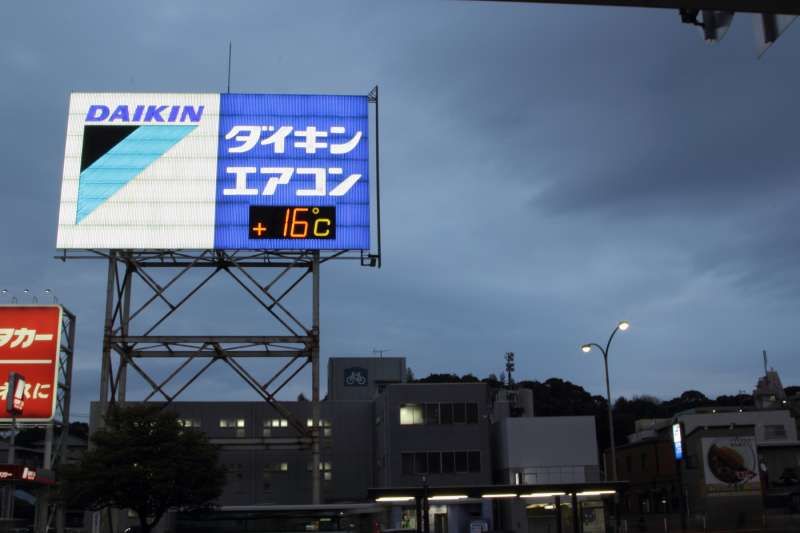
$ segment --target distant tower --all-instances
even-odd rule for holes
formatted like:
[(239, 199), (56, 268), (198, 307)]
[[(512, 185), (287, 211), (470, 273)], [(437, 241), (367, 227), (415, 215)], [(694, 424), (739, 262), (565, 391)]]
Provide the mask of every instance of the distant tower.
[(786, 400), (786, 395), (777, 371), (768, 368), (767, 357), (765, 349), (762, 353), (764, 364), (764, 376), (759, 378), (753, 394), (755, 409), (767, 409), (778, 408), (784, 405)]

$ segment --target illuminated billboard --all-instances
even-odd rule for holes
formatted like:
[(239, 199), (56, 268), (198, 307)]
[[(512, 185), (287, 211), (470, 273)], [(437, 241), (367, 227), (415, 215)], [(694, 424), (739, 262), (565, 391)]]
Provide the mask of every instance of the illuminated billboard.
[[(0, 305), (0, 399), (7, 402), (9, 395), (18, 395), (19, 406), (23, 411), (15, 417), (19, 421), (48, 421), (54, 418), (56, 404), (59, 355), (61, 335), (62, 308), (57, 305)], [(7, 422), (11, 420), (13, 414), (5, 412), (0, 415), (0, 421)], [(24, 379), (24, 383), (16, 380), (8, 381), (10, 374), (20, 374)], [(13, 382), (21, 383), (22, 390), (14, 386)]]
[(70, 100), (57, 243), (60, 249), (231, 249), (286, 250), (297, 249), (366, 250), (370, 249), (370, 210), (368, 108), (367, 96), (278, 95), (268, 94), (189, 94), (73, 93)]
[(673, 444), (674, 456), (677, 461), (683, 460), (683, 451), (682, 432), (680, 423), (674, 423), (672, 426), (673, 440)]
[(704, 475), (706, 491), (709, 495), (715, 495), (729, 493), (759, 493), (761, 489), (757, 460), (757, 447), (755, 438), (747, 436), (733, 437), (724, 437), (705, 438), (701, 439), (704, 464)]

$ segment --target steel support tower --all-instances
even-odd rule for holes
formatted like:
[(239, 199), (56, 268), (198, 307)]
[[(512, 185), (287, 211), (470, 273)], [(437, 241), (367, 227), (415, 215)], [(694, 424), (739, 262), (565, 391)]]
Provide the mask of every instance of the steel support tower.
[[(376, 254), (369, 250), (107, 250), (65, 250), (59, 260), (100, 259), (107, 261), (106, 298), (99, 397), (100, 413), (105, 414), (112, 405), (128, 401), (155, 401), (167, 407), (213, 367), (227, 366), (252, 391), (275, 410), (296, 431), (287, 445), (295, 449), (310, 449), (312, 457), (312, 504), (321, 504), (320, 437), (320, 266), (329, 260), (349, 260), (371, 267), (381, 267), (378, 90), (376, 86), (368, 95), (368, 102), (374, 105), (374, 135), (370, 150), (374, 155), (374, 200)], [(259, 324), (257, 333), (240, 335), (215, 335), (207, 333), (173, 334), (169, 320), (189, 316), (185, 305), (215, 278), (228, 278), (248, 302), (255, 302), (260, 315), (247, 322)], [(278, 394), (309, 365), (311, 369), (312, 422), (308, 424), (300, 420), (277, 399)], [(142, 398), (127, 398), (128, 376), (131, 371), (143, 381), (146, 392)], [(263, 441), (266, 449), (286, 449), (288, 440), (282, 438), (273, 442), (267, 436)], [(271, 360), (275, 370), (257, 372), (246, 365)], [(224, 316), (225, 309), (215, 308), (202, 312), (203, 318)], [(173, 368), (165, 374), (157, 366), (157, 360), (172, 362)]]

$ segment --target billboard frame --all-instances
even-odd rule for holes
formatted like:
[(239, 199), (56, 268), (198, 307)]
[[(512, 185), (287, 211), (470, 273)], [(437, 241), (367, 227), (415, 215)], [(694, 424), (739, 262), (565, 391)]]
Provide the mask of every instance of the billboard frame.
[[(374, 176), (374, 187), (370, 187), (370, 249), (319, 249), (322, 259), (344, 259), (359, 260), (361, 266), (380, 267), (382, 262), (381, 208), (380, 191), (380, 144), (379, 121), (379, 88), (376, 84), (366, 96), (367, 106), (374, 105), (374, 109), (367, 118), (368, 124), (375, 134), (368, 136), (369, 142), (367, 149), (370, 157), (374, 157), (374, 164), (370, 163), (370, 175)], [(57, 258), (62, 260), (95, 258), (110, 248), (62, 248)], [(275, 248), (271, 249), (248, 249), (242, 251), (253, 252), (264, 252), (265, 254), (290, 255), (308, 251), (301, 248), (291, 249)], [(168, 253), (180, 250), (188, 253), (201, 251), (205, 248), (162, 248), (152, 249), (144, 248), (134, 248), (140, 251), (154, 253), (164, 252)], [(220, 248), (216, 250), (232, 250), (228, 248)], [(284, 93), (271, 93), (278, 96)], [(323, 95), (327, 96), (340, 96), (338, 95)]]

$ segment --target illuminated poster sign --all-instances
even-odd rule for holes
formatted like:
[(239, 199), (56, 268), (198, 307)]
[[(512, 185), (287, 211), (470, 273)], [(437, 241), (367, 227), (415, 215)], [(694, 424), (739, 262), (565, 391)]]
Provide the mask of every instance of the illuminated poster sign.
[(673, 443), (674, 453), (675, 459), (679, 461), (683, 459), (682, 440), (682, 436), (680, 423), (674, 423), (672, 426), (673, 439)]
[(755, 493), (760, 492), (761, 486), (758, 473), (756, 441), (754, 437), (716, 437), (702, 439), (705, 484), (707, 491), (710, 495), (732, 493)]
[(366, 96), (277, 95), (263, 94), (144, 94), (78, 93), (71, 95), (62, 186), (57, 247), (65, 249), (357, 249), (370, 249), (370, 216), (368, 106)]
[[(36, 306), (0, 306), (0, 378), (3, 382), (0, 386), (0, 400), (7, 402), (10, 394), (14, 395), (16, 391), (9, 391), (9, 384), (6, 380), (10, 373), (18, 373), (25, 377), (20, 399), (24, 402), (24, 413), (16, 420), (23, 421), (48, 421), (53, 419), (56, 405), (59, 351), (60, 347), (62, 308), (56, 305)], [(1, 413), (0, 421), (10, 421), (12, 417), (7, 413)]]

